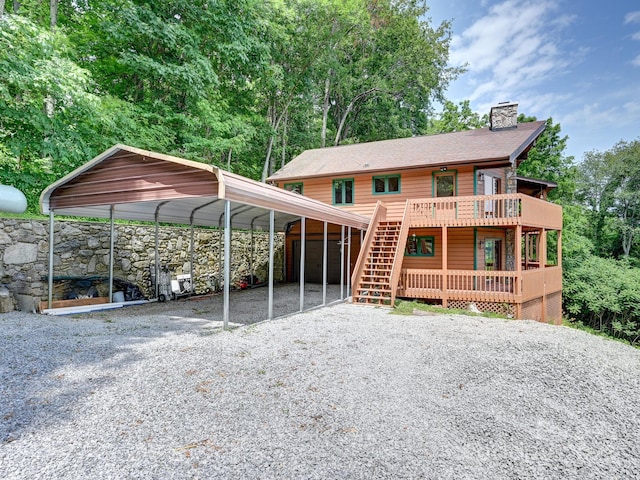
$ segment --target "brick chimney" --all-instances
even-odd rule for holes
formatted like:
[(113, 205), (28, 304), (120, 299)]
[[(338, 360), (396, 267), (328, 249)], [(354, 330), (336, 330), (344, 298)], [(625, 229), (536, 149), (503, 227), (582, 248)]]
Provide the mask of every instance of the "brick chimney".
[(517, 128), (517, 115), (518, 117), (517, 108), (518, 104), (510, 102), (501, 102), (496, 106), (492, 107), (490, 113), (490, 130), (495, 131)]

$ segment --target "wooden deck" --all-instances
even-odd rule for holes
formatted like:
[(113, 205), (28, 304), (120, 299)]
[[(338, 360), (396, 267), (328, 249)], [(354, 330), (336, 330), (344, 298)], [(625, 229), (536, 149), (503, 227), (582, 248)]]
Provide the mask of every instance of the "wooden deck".
[(539, 298), (562, 290), (562, 267), (554, 266), (542, 269), (530, 270), (520, 272), (510, 271), (474, 271), (448, 270), (445, 274), (442, 270), (402, 269), (396, 296), (410, 298), (460, 300), (472, 302), (489, 302), (521, 304), (535, 298)]
[(459, 197), (412, 199), (408, 200), (408, 215), (411, 227), (427, 227), (504, 226), (502, 227), (521, 225), (557, 230), (562, 229), (562, 208), (558, 205), (522, 194), (503, 194), (487, 196), (482, 195)]

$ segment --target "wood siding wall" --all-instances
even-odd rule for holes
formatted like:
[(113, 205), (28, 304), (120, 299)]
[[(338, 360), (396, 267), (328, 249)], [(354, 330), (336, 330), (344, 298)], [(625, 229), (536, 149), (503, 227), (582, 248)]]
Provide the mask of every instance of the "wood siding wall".
[[(286, 235), (285, 260), (285, 278), (289, 281), (293, 281), (297, 278), (297, 274), (299, 267), (296, 257), (299, 251), (299, 247), (295, 243), (300, 241), (300, 222), (294, 222)], [(305, 237), (308, 242), (324, 242), (324, 223), (322, 222), (307, 219), (305, 229)], [(360, 249), (360, 230), (351, 228), (351, 272), (354, 269)], [(314, 278), (321, 278), (322, 258), (315, 259), (313, 263), (309, 257), (305, 263), (307, 272), (307, 277)], [(327, 237), (328, 243), (334, 245), (341, 240), (341, 226), (329, 223), (327, 226)], [(345, 283), (347, 280), (347, 266), (348, 256), (345, 250)], [(345, 241), (347, 241), (348, 229), (345, 227)], [(308, 270), (314, 268), (320, 269), (319, 272)], [(333, 254), (330, 254), (330, 260), (333, 260)], [(337, 263), (339, 269), (339, 259)], [(313, 248), (318, 246), (316, 243)]]
[[(474, 270), (474, 254), (473, 250), (474, 240), (474, 228), (449, 228), (447, 233), (448, 237), (448, 264), (447, 268), (451, 270)], [(442, 232), (441, 228), (420, 228), (418, 229), (410, 229), (409, 236), (413, 235), (414, 233), (418, 236), (433, 236), (435, 241), (435, 251), (433, 257), (408, 256), (404, 256), (402, 267), (404, 269), (442, 269)]]
[[(278, 186), (283, 187), (285, 183), (303, 183), (303, 195), (333, 205), (333, 198), (332, 194), (333, 180), (347, 178), (354, 178), (354, 205), (340, 207), (352, 212), (370, 216), (373, 211), (378, 200), (384, 201), (388, 209), (387, 219), (401, 218), (407, 198), (426, 198), (433, 197), (433, 191), (434, 175), (456, 173), (456, 189), (457, 196), (470, 196), (474, 194), (474, 168), (469, 165), (455, 169), (452, 168), (443, 173), (438, 169), (418, 169), (412, 170), (379, 172), (355, 175), (340, 177), (342, 176), (308, 179), (290, 179)], [(400, 193), (394, 194), (373, 194), (373, 176), (400, 175)], [(504, 169), (491, 169), (497, 172), (504, 171)]]

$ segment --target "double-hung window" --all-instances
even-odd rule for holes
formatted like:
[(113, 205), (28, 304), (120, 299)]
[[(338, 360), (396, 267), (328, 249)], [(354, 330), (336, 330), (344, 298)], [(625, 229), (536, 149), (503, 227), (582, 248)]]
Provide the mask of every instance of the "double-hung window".
[(400, 193), (400, 175), (390, 175), (386, 176), (373, 176), (373, 194), (387, 194)]
[(353, 178), (349, 179), (337, 179), (333, 180), (333, 205), (353, 205), (354, 201), (354, 182)]

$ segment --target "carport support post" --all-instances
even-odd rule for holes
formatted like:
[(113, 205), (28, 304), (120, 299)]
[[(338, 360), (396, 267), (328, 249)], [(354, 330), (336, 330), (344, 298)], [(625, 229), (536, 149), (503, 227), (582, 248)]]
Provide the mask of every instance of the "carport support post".
[(223, 328), (227, 330), (229, 319), (230, 281), (230, 274), (231, 234), (231, 205), (229, 200), (225, 200), (225, 204), (224, 217), (225, 221), (224, 234), (224, 277), (223, 322)]
[(49, 215), (49, 260), (48, 283), (48, 308), (51, 309), (53, 300), (53, 277), (54, 255), (54, 214), (53, 210), (50, 210)]
[(273, 319), (273, 307), (274, 267), (274, 242), (275, 230), (274, 226), (275, 220), (275, 211), (270, 209), (269, 216), (269, 274), (268, 297), (268, 318), (269, 320)]
[(113, 281), (114, 259), (114, 234), (115, 230), (114, 225), (114, 216), (115, 206), (111, 204), (110, 209), (110, 239), (109, 262), (109, 302), (113, 302)]
[(328, 261), (327, 263), (328, 241), (328, 224), (326, 220), (324, 223), (323, 254), (323, 298), (322, 305), (324, 306), (326, 305), (327, 289), (327, 267)]
[(345, 236), (345, 228), (343, 224), (341, 227), (340, 251), (341, 258), (340, 275), (340, 299), (343, 300), (344, 298), (344, 270), (345, 254), (344, 250)]
[(254, 229), (253, 222), (252, 220), (250, 235), (250, 256), (249, 260), (250, 278), (250, 283), (249, 283), (252, 287), (254, 284), (254, 269), (253, 265), (254, 255)]
[(299, 292), (300, 312), (304, 311), (304, 298), (305, 276), (305, 268), (306, 246), (306, 219), (303, 215), (300, 220), (301, 226), (301, 232), (300, 255), (300, 265)]
[(191, 295), (195, 294), (195, 279), (194, 260), (195, 256), (194, 252), (195, 248), (194, 243), (194, 232), (193, 213), (190, 219), (190, 275)]
[(352, 234), (351, 227), (348, 227), (347, 231), (348, 233), (348, 240), (347, 263), (347, 278), (346, 287), (347, 297), (349, 297), (351, 293), (351, 248)]
[(160, 270), (159, 261), (159, 210), (159, 206), (157, 206), (155, 214), (155, 254), (154, 258), (155, 266), (155, 298), (158, 299), (159, 297), (159, 280), (160, 282), (159, 274)]

